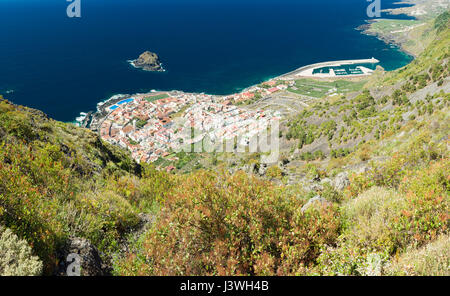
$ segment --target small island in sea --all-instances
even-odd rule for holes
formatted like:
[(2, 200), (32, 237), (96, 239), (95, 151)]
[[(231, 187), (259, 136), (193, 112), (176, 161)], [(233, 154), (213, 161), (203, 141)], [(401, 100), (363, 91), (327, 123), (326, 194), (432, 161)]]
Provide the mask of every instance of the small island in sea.
[(145, 71), (158, 72), (163, 72), (165, 71), (160, 60), (158, 55), (155, 53), (148, 51), (146, 51), (140, 55), (137, 59), (129, 61), (132, 66), (136, 68), (141, 69)]

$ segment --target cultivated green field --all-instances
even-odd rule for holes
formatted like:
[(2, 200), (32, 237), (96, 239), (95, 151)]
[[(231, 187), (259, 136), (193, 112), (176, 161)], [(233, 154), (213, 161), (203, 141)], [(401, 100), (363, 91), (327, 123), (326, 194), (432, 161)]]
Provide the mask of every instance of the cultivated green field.
[(422, 22), (414, 20), (401, 20), (381, 19), (383, 20), (379, 20), (372, 24), (370, 31), (378, 32), (383, 33), (390, 33), (407, 29), (407, 28), (412, 26), (421, 24)]
[(168, 98), (169, 96), (168, 94), (164, 93), (165, 94), (161, 94), (153, 96), (147, 97), (146, 100), (150, 102), (156, 101), (162, 99)]
[(321, 81), (310, 79), (300, 79), (296, 81), (295, 87), (288, 88), (288, 91), (299, 94), (313, 97), (320, 98), (324, 97), (329, 94), (336, 93), (346, 93), (360, 90), (364, 85), (367, 81), (354, 82), (345, 80), (329, 81)]

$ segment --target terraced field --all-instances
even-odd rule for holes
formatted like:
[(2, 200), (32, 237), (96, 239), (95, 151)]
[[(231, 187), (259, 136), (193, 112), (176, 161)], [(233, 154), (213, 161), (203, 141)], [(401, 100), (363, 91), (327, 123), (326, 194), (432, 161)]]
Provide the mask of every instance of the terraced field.
[(298, 94), (312, 97), (321, 98), (334, 93), (347, 93), (356, 91), (361, 90), (366, 82), (365, 80), (359, 81), (357, 82), (345, 80), (327, 81), (316, 80), (312, 79), (300, 79), (296, 81), (295, 86), (288, 89), (288, 91)]

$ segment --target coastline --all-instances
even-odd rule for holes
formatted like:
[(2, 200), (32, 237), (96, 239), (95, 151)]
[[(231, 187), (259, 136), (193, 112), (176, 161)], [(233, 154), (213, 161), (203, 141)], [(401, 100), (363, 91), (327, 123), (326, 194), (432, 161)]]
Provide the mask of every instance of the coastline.
[[(401, 52), (412, 58), (410, 62), (412, 62), (418, 55), (408, 50), (404, 47), (404, 43), (394, 38), (390, 38), (384, 35), (374, 33), (369, 31), (373, 24), (386, 19), (365, 20), (367, 23), (355, 28), (355, 30), (359, 30), (363, 34), (376, 37), (376, 38), (389, 45), (395, 46)], [(113, 103), (127, 97), (139, 95), (143, 95), (138, 93), (133, 95), (123, 94), (116, 94), (105, 100), (97, 104), (97, 110), (88, 112), (87, 113), (83, 112), (80, 113), (84, 118), (81, 126), (89, 127), (90, 123), (87, 122), (91, 116), (95, 116), (100, 111), (99, 109), (106, 104)], [(409, 4), (412, 6), (382, 10), (392, 15), (405, 14), (415, 17), (412, 9), (422, 0), (406, 0), (397, 4)], [(264, 83), (274, 80), (283, 80), (295, 73), (311, 67), (346, 61), (328, 61), (330, 62), (325, 62), (307, 65), (304, 65), (294, 70), (268, 79), (261, 82)], [(317, 76), (308, 78), (317, 79), (323, 78), (340, 79), (349, 79), (357, 77), (359, 75), (348, 75), (344, 76), (324, 77)], [(153, 90), (144, 94), (149, 94), (155, 92), (165, 92), (170, 93), (174, 92), (185, 93), (178, 90)], [(126, 60), (133, 68), (148, 72), (153, 72), (140, 68), (142, 67), (136, 67), (134, 63), (137, 60)], [(247, 92), (255, 88), (258, 84), (254, 85), (250, 85), (237, 93), (241, 94)], [(208, 94), (204, 92), (199, 92), (198, 95), (210, 95), (215, 96), (215, 94)], [(221, 95), (221, 97), (233, 96), (235, 94), (228, 94), (226, 95)], [(166, 72), (161, 63), (162, 71), (154, 71), (157, 72)], [(362, 76), (367, 76), (371, 74), (365, 74)], [(88, 114), (85, 116), (82, 114)]]
[(296, 77), (319, 78), (348, 78), (353, 77), (368, 76), (372, 72), (365, 70), (366, 68), (362, 67), (363, 69), (362, 74), (358, 75), (357, 74), (345, 75), (335, 75), (327, 74), (329, 75), (317, 74), (313, 74), (313, 71), (318, 68), (327, 67), (335, 67), (347, 65), (366, 64), (378, 64), (380, 61), (372, 57), (371, 59), (350, 60), (332, 61), (317, 63), (301, 67), (295, 70), (288, 73), (282, 75), (277, 78), (280, 79), (285, 79), (291, 77), (291, 76)]
[(397, 39), (387, 35), (377, 33), (372, 31), (372, 26), (376, 23), (385, 20), (390, 20), (385, 18), (386, 19), (383, 19), (367, 20), (366, 23), (354, 29), (361, 32), (361, 34), (374, 37), (388, 45), (396, 46), (398, 50), (403, 53), (413, 58), (413, 59), (417, 58), (417, 54), (410, 51), (406, 48), (404, 47), (405, 43), (400, 41)]
[[(126, 98), (144, 95), (148, 95), (154, 93), (175, 93), (212, 96), (224, 98), (243, 94), (251, 91), (258, 87), (258, 85), (274, 81), (286, 81), (304, 78), (319, 79), (352, 79), (370, 76), (373, 71), (369, 69), (364, 69), (362, 75), (353, 74), (337, 76), (309, 76), (311, 77), (303, 76), (298, 76), (298, 72), (311, 68), (316, 68), (322, 66), (340, 64), (345, 65), (354, 63), (370, 61), (374, 63), (379, 63), (379, 61), (372, 57), (371, 59), (361, 60), (330, 61), (302, 66), (293, 71), (269, 78), (266, 80), (258, 84), (252, 85), (238, 92), (224, 95), (209, 94), (205, 92), (190, 93), (178, 90), (160, 90), (154, 89), (149, 92), (144, 93), (124, 94), (114, 94), (109, 98), (98, 103), (95, 111), (85, 112), (80, 113), (81, 116), (76, 118), (84, 117), (81, 121), (77, 120), (80, 126), (88, 128), (94, 131), (98, 131), (97, 127), (92, 128), (92, 123), (96, 118), (99, 123), (98, 117), (103, 117), (109, 115), (106, 111), (107, 108)], [(98, 126), (97, 122), (94, 126)]]
[(372, 27), (374, 23), (392, 20), (384, 18), (385, 19), (368, 20), (366, 24), (360, 26), (355, 29), (362, 32), (360, 33), (368, 36), (372, 36), (385, 43), (389, 45), (395, 46), (401, 52), (414, 59), (418, 58), (418, 54), (412, 51), (405, 47), (406, 41), (401, 41), (400, 39), (393, 36), (389, 34), (383, 34), (372, 31)]
[[(80, 126), (88, 128), (96, 132), (100, 132), (100, 127), (103, 122), (115, 109), (110, 110), (110, 107), (114, 106), (119, 102), (131, 98), (146, 96), (156, 93), (166, 93), (170, 95), (181, 95), (208, 96), (217, 98), (224, 101), (228, 98), (235, 97), (241, 97), (258, 89), (261, 84), (272, 82), (276, 83), (282, 81), (289, 83), (302, 78), (307, 78), (309, 77), (298, 75), (306, 69), (314, 69), (318, 67), (344, 65), (349, 65), (363, 63), (371, 63), (376, 64), (380, 61), (372, 57), (371, 59), (353, 60), (331, 61), (307, 65), (290, 72), (268, 79), (258, 84), (250, 86), (238, 92), (232, 94), (222, 95), (209, 94), (204, 92), (200, 93), (193, 93), (176, 90), (156, 90), (154, 89), (149, 92), (144, 93), (124, 94), (116, 94), (107, 99), (100, 102), (97, 105), (96, 111), (93, 111), (86, 113), (82, 111), (76, 121)], [(319, 75), (308, 78), (315, 79), (358, 79), (362, 77), (366, 77), (372, 74), (372, 70), (364, 68), (363, 74), (352, 74), (337, 76), (326, 76)]]
[(413, 19), (398, 19), (386, 17), (369, 20), (364, 24), (355, 29), (366, 35), (375, 37), (387, 44), (395, 46), (402, 52), (414, 59), (427, 47), (428, 43), (427, 37), (423, 37), (426, 33), (433, 25), (429, 21), (450, 7), (448, 2), (441, 0), (405, 0), (394, 3), (398, 5), (410, 5), (405, 7), (392, 8), (381, 10), (391, 16), (406, 15)]

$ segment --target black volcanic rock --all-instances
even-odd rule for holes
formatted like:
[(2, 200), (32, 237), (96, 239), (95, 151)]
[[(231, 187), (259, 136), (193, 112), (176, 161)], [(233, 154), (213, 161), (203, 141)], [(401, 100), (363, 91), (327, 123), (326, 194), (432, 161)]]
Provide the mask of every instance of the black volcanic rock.
[[(66, 276), (68, 271), (75, 271), (76, 267), (75, 256), (78, 256), (80, 266), (78, 267), (80, 272), (79, 276), (103, 276), (110, 275), (109, 267), (104, 264), (96, 247), (90, 243), (87, 239), (81, 238), (72, 238), (67, 241), (65, 245), (58, 253), (59, 261), (59, 265), (55, 275), (58, 276)], [(74, 257), (69, 257), (70, 254)]]
[(162, 64), (157, 54), (149, 51), (147, 51), (140, 55), (138, 59), (132, 61), (133, 66), (137, 68), (139, 68), (146, 71), (153, 71), (160, 72), (164, 71)]

